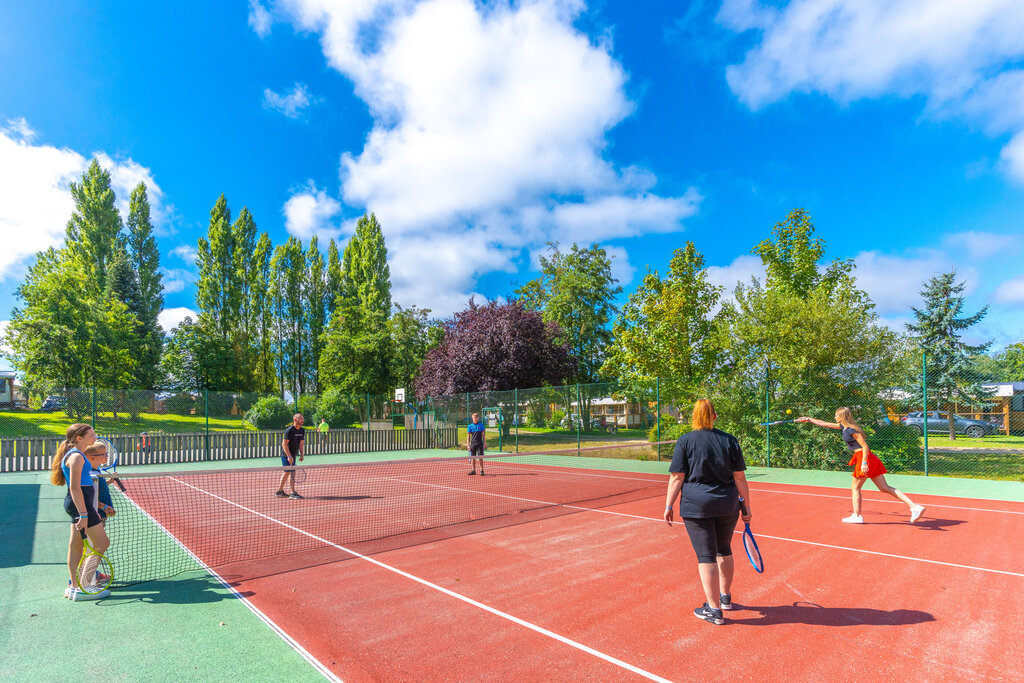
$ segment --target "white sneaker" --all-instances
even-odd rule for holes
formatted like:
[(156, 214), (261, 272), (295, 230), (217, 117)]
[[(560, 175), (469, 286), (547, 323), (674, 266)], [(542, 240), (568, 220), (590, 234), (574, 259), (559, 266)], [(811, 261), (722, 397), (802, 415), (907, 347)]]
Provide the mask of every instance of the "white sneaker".
[(864, 523), (863, 517), (860, 515), (852, 515), (842, 519), (842, 522), (846, 523), (855, 524), (860, 524)]
[(65, 589), (63, 596), (65, 599), (70, 598), (72, 591), (74, 590), (72, 586), (69, 584)]
[(85, 601), (98, 600), (109, 596), (111, 592), (107, 589), (103, 589), (101, 592), (91, 594), (83, 591), (78, 588), (71, 588), (69, 591), (68, 598), (73, 601)]
[(911, 514), (910, 523), (916, 522), (921, 516), (925, 510), (925, 506), (919, 505), (915, 505), (910, 509)]

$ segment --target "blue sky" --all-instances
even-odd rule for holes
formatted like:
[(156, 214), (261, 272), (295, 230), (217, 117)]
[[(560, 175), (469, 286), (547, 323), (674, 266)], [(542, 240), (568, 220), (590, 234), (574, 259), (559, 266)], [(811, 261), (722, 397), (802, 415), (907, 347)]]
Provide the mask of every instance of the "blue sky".
[(312, 0), (154, 3), (0, 2), (0, 327), (16, 301), (14, 293), (36, 251), (61, 243), (71, 204), (67, 188), (94, 155), (110, 170), (121, 199), (139, 179), (151, 184), (167, 290), (164, 322), (168, 328), (194, 307), (194, 249), (215, 199), (224, 192), (235, 214), (246, 205), (277, 244), (289, 236), (346, 239), (363, 211), (376, 211), (389, 242), (395, 301), (449, 315), (471, 296), (501, 297), (529, 278), (545, 242), (599, 241), (610, 250), (627, 295), (647, 267), (664, 271), (673, 250), (691, 239), (706, 256), (714, 280), (727, 287), (760, 271), (749, 251), (795, 206), (809, 210), (831, 258), (854, 258), (859, 279), (888, 325), (902, 326), (926, 277), (954, 266), (968, 282), (970, 307), (992, 306), (975, 335), (1000, 345), (1024, 339), (1024, 5), (1006, 0), (857, 0), (641, 2), (414, 0)]

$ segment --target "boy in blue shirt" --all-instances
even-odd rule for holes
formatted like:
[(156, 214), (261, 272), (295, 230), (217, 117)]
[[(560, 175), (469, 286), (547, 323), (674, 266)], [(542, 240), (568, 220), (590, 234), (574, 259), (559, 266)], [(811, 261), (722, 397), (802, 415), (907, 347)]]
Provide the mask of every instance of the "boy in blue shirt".
[(480, 475), (484, 476), (484, 462), (483, 457), (485, 449), (485, 425), (480, 422), (480, 417), (479, 413), (472, 413), (472, 423), (467, 426), (467, 435), (468, 449), (470, 454), (472, 470), (468, 475), (476, 475), (476, 464), (479, 460), (480, 468)]

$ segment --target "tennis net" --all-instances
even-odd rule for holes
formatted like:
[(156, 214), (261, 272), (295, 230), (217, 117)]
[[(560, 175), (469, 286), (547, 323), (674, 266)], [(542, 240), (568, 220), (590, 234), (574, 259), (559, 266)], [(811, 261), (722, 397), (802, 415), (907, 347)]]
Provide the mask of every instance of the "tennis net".
[(253, 576), (254, 572), (277, 573), (311, 562), (318, 564), (354, 557), (345, 550), (363, 555), (545, 518), (664, 494), (665, 476), (624, 471), (621, 460), (656, 459), (658, 444), (632, 442), (579, 449), (484, 456), (484, 475), (467, 476), (471, 468), (465, 452), (451, 457), (297, 466), (297, 490), (302, 500), (276, 496), (283, 472), (282, 467), (118, 474), (127, 492), (111, 487), (116, 514), (106, 522), (111, 545), (108, 555), (114, 567), (117, 586), (167, 578), (186, 571), (234, 566), (227, 576)]

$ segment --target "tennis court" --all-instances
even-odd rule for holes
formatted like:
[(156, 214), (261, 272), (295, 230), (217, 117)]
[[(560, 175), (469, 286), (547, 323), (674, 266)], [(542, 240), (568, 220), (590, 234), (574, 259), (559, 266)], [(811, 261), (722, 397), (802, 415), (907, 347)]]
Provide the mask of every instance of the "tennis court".
[[(67, 523), (57, 515), (56, 487), (40, 484), (43, 474), (5, 478), (5, 492), (41, 496), (31, 544), (13, 537), (25, 524), (4, 524), (4, 540), (15, 551), (2, 570), (14, 587), (4, 605), (4, 668), (26, 678), (47, 679), (55, 664), (26, 647), (93, 622), (130, 635), (99, 651), (83, 639), (82, 655), (103, 660), (108, 679), (167, 679), (169, 666), (183, 667), (188, 676), (362, 680), (688, 680), (709, 670), (734, 678), (883, 678), (1019, 680), (1024, 674), (1019, 637), (1024, 630), (1024, 571), (1020, 567), (1024, 509), (1020, 483), (890, 478), (929, 508), (918, 525), (908, 525), (905, 507), (875, 491), (865, 492), (865, 525), (839, 523), (850, 507), (845, 474), (753, 469), (749, 473), (755, 532), (765, 558), (765, 574), (754, 573), (737, 538), (736, 608), (719, 628), (695, 619), (690, 612), (701, 600), (692, 551), (682, 526), (661, 521), (668, 463), (554, 455), (539, 458), (505, 456), (488, 459), (486, 477), (468, 477), (464, 458), (420, 458), (353, 465), (353, 457), (309, 469), (301, 501), (273, 497), (280, 470), (146, 472), (125, 478), (131, 500), (118, 523), (136, 518), (161, 534), (122, 544), (123, 585), (104, 601), (78, 605), (57, 598)], [(222, 586), (198, 566), (203, 564), (227, 586)], [(39, 576), (56, 577), (41, 588)]]

